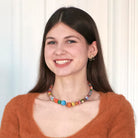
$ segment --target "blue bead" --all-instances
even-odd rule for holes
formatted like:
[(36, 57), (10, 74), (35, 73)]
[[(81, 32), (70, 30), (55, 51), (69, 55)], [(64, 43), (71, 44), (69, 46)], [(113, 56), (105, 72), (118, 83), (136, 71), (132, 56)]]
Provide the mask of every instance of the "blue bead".
[(50, 97), (53, 102), (54, 97)]
[(66, 101), (64, 100), (62, 100), (61, 103), (61, 105), (66, 105)]
[(88, 96), (86, 96), (85, 99), (88, 100)]

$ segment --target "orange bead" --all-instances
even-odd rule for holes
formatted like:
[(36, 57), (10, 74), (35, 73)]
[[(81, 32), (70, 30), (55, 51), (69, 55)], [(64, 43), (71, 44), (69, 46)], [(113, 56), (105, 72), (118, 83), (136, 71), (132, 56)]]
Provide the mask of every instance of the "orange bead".
[(66, 105), (67, 107), (71, 107), (72, 105), (72, 103), (68, 102)]
[(54, 98), (54, 102), (57, 103), (58, 103), (58, 99)]
[(76, 103), (75, 101), (75, 105), (78, 105), (79, 104), (78, 100)]

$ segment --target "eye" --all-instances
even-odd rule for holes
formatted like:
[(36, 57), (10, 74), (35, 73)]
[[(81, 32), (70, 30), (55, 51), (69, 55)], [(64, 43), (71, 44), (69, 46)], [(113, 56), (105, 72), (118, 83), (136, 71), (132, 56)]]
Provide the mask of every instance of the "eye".
[(76, 43), (76, 41), (74, 40), (68, 40), (67, 43), (69, 44)]
[(46, 43), (48, 44), (46, 45), (53, 45), (57, 43), (54, 41), (50, 41)]

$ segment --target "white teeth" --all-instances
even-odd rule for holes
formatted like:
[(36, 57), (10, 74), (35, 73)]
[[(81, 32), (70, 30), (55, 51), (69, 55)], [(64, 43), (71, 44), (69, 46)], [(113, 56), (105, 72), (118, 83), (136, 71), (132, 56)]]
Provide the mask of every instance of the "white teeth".
[(70, 60), (62, 60), (60, 61), (56, 61), (57, 64), (64, 64), (68, 62), (70, 62)]

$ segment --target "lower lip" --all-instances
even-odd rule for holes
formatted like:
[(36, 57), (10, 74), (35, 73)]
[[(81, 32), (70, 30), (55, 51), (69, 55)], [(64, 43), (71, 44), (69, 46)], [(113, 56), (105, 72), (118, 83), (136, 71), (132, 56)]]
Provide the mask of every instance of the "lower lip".
[(71, 62), (72, 61), (62, 64), (59, 64), (55, 63), (56, 67), (60, 67), (60, 68), (68, 66)]

